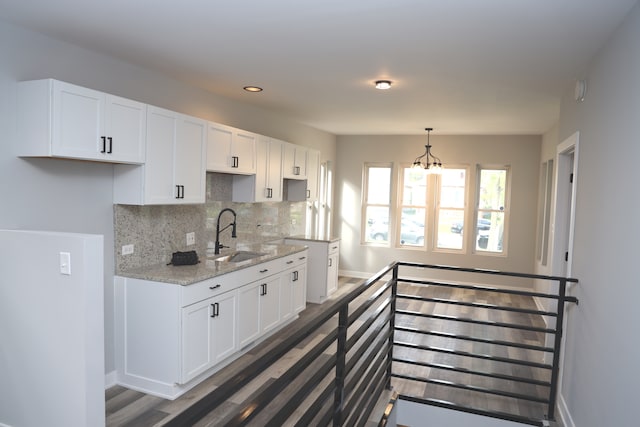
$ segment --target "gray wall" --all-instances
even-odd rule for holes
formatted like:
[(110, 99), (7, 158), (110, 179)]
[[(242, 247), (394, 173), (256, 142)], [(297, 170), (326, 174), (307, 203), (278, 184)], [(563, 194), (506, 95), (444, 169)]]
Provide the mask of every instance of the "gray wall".
[(105, 373), (114, 370), (113, 322), (114, 222), (112, 200), (112, 166), (106, 164), (46, 159), (20, 159), (15, 157), (12, 147), (15, 141), (15, 97), (17, 81), (50, 77), (208, 119), (321, 150), (323, 160), (335, 161), (335, 136), (297, 123), (282, 116), (215, 96), (150, 71), (34, 33), (0, 21), (0, 161), (0, 180), (3, 184), (3, 200), (0, 204), (0, 228), (16, 228), (104, 234), (105, 308)]
[[(338, 157), (350, 162), (338, 162), (336, 169), (336, 181), (334, 231), (342, 238), (340, 269), (358, 273), (374, 273), (390, 262), (396, 260), (475, 267), (512, 271), (533, 272), (535, 232), (539, 165), (541, 138), (537, 136), (452, 136), (433, 133), (430, 140), (434, 151), (446, 165), (469, 165), (471, 194), (476, 184), (476, 164), (489, 165), (510, 165), (512, 175), (512, 182), (510, 207), (511, 211), (506, 256), (468, 253), (458, 254), (411, 249), (384, 248), (360, 244), (362, 174), (364, 162), (394, 162), (394, 168), (401, 164), (410, 164), (414, 158), (424, 152), (426, 136), (338, 136)], [(524, 284), (511, 282), (510, 285), (519, 286)], [(466, 220), (471, 221), (471, 215)]]
[(562, 396), (576, 426), (588, 427), (637, 425), (637, 383), (640, 378), (640, 341), (637, 328), (640, 323), (640, 285), (637, 268), (637, 249), (640, 225), (635, 216), (640, 209), (638, 193), (640, 148), (638, 133), (640, 109), (640, 6), (636, 4), (624, 23), (595, 58), (586, 71), (588, 90), (584, 103), (575, 103), (571, 87), (562, 101), (559, 127), (559, 142), (580, 131), (575, 234), (572, 275), (581, 280), (575, 291), (581, 303), (570, 310)]

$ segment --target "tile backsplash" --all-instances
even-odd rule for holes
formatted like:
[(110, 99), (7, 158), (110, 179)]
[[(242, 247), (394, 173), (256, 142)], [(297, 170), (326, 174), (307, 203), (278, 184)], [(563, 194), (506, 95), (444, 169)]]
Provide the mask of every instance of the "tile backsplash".
[[(304, 234), (307, 204), (303, 202), (235, 203), (231, 201), (232, 176), (227, 174), (208, 173), (206, 203), (202, 205), (168, 205), (148, 206), (114, 205), (114, 214), (116, 274), (120, 272), (143, 266), (169, 262), (174, 251), (196, 250), (200, 258), (213, 253), (217, 216), (223, 208), (232, 208), (237, 213), (237, 239), (231, 238), (231, 228), (224, 230), (220, 235), (220, 240), (223, 245), (234, 248), (239, 244), (260, 243), (279, 239), (292, 235)], [(220, 221), (221, 229), (233, 221), (232, 213), (224, 212)], [(186, 233), (195, 232), (196, 242), (194, 246), (186, 246)], [(134, 254), (122, 255), (122, 246), (134, 244)]]

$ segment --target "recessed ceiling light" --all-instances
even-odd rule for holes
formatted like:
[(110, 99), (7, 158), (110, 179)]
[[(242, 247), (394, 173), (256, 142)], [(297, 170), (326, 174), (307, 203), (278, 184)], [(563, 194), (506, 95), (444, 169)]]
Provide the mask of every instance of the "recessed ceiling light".
[(256, 86), (246, 86), (243, 88), (245, 91), (252, 92), (260, 92), (264, 90), (260, 87)]
[(379, 81), (375, 81), (375, 87), (376, 89), (385, 90), (392, 88), (391, 87), (392, 82), (389, 80), (377, 80)]

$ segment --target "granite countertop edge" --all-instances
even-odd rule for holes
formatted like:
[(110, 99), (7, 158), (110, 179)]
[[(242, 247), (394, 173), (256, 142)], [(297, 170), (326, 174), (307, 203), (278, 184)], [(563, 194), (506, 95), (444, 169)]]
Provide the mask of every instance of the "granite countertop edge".
[[(285, 244), (256, 244), (254, 245), (244, 245), (235, 250), (247, 250), (259, 252), (265, 252), (265, 255), (241, 262), (233, 263), (218, 263), (213, 261), (213, 257), (200, 258), (200, 262), (195, 265), (174, 266), (163, 264), (159, 264), (141, 267), (117, 273), (116, 276), (167, 283), (185, 286), (207, 280), (221, 275), (230, 273), (306, 250), (308, 246)], [(224, 251), (218, 256), (224, 256), (226, 252), (236, 252), (234, 251)]]
[(330, 243), (342, 240), (338, 237), (332, 236), (323, 236), (323, 237), (311, 235), (292, 235), (294, 236), (287, 237), (286, 240), (310, 241), (317, 242), (325, 242)]

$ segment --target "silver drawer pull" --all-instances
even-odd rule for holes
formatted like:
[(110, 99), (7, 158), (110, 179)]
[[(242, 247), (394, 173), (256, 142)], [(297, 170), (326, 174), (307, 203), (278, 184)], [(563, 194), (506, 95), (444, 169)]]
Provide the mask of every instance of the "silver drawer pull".
[(218, 284), (214, 286), (210, 286), (209, 288), (210, 290), (214, 290), (220, 288), (221, 286), (222, 285)]

